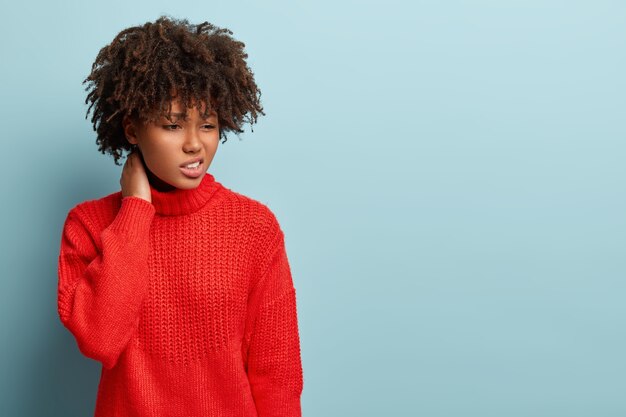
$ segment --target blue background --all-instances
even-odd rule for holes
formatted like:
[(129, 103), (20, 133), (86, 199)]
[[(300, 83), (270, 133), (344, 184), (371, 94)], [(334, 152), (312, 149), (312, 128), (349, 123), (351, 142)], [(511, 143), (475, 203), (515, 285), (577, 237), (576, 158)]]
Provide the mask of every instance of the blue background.
[(626, 5), (623, 1), (246, 1), (16, 2), (2, 5), (0, 101), (3, 185), (0, 299), (1, 332), (0, 401), (5, 416), (89, 416), (93, 411), (101, 365), (81, 355), (71, 334), (61, 325), (56, 312), (57, 259), (63, 220), (73, 204), (119, 190), (120, 167), (97, 151), (82, 84), (97, 53), (122, 29), (156, 19), (161, 13), (230, 28), (245, 44), (267, 115), (251, 130), (222, 144), (209, 170), (224, 185), (268, 204), (282, 224), (297, 292), (304, 373), (303, 411), (305, 416), (479, 416), (626, 416), (626, 195), (625, 191)]

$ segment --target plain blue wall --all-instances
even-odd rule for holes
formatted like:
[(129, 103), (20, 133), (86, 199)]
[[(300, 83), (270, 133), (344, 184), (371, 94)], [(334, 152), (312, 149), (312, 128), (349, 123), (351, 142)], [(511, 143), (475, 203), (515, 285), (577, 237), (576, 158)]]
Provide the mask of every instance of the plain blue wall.
[(238, 139), (233, 135), (220, 149), (209, 171), (226, 186), (269, 204), (283, 227), (297, 292), (304, 372), (304, 416), (553, 417), (626, 416), (626, 192), (626, 122), (626, 3), (619, 1), (257, 1), (171, 1), (18, 2), (2, 5), (0, 76), (3, 198), (2, 202), (0, 400), (3, 416), (92, 416), (101, 366), (80, 354), (70, 333), (60, 324), (56, 309), (56, 269), (62, 222), (74, 204), (118, 190), (120, 168), (97, 151), (82, 84), (98, 51), (122, 29), (156, 19), (162, 13), (229, 27), (246, 46), (267, 115)]

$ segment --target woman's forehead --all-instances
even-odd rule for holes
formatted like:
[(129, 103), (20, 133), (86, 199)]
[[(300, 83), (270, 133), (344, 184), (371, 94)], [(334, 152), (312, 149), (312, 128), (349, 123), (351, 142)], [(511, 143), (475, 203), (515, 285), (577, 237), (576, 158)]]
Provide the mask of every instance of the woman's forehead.
[[(170, 102), (171, 106), (171, 113), (182, 113), (190, 111), (196, 111), (203, 112), (210, 109), (210, 113), (215, 112), (215, 109), (211, 108), (211, 100), (204, 100), (192, 99), (191, 105), (185, 109), (182, 102), (178, 97)], [(206, 107), (209, 106), (209, 109)]]
[(200, 102), (202, 103), (194, 102), (191, 107), (184, 108), (178, 100), (170, 102), (171, 107), (167, 106), (164, 108), (155, 110), (153, 114), (158, 117), (173, 118), (185, 118), (196, 115), (200, 118), (204, 112), (208, 110), (207, 117), (208, 118), (217, 116), (217, 112), (214, 108), (206, 109), (206, 102)]
[[(164, 112), (163, 115), (164, 117), (172, 119), (184, 118), (193, 117), (203, 117), (203, 112), (199, 110), (199, 109), (195, 107), (191, 107), (184, 111), (180, 109), (176, 109), (172, 108), (171, 112)], [(207, 113), (206, 118), (216, 117), (217, 115), (216, 110), (212, 110)]]

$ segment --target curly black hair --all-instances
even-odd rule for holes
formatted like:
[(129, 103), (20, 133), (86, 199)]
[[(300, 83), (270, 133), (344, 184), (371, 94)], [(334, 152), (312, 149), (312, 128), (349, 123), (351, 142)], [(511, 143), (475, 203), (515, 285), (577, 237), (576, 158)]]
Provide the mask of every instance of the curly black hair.
[(92, 121), (100, 152), (112, 154), (116, 166), (124, 151), (132, 151), (132, 146), (125, 138), (122, 123), (124, 115), (153, 123), (170, 113), (172, 100), (177, 97), (186, 108), (204, 106), (203, 117), (207, 117), (213, 109), (217, 112), (221, 138), (226, 141), (226, 132), (233, 131), (239, 136), (244, 122), (256, 123), (258, 115), (265, 115), (260, 101), (261, 93), (254, 80), (254, 75), (246, 62), (245, 43), (231, 38), (232, 30), (218, 27), (206, 21), (195, 26), (186, 19), (178, 19), (163, 15), (155, 21), (122, 30), (111, 43), (100, 50), (92, 66), (91, 73), (82, 83), (89, 83), (85, 91), (90, 90), (84, 104), (91, 102), (87, 110), (86, 119), (93, 107)]

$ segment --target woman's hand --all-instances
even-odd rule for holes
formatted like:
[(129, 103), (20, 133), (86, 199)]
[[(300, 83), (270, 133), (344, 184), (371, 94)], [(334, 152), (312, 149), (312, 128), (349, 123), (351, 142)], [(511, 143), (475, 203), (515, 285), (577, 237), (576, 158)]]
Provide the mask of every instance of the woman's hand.
[(148, 178), (138, 150), (134, 150), (129, 154), (122, 170), (120, 181), (121, 189), (123, 197), (134, 196), (141, 198), (151, 203), (151, 191)]

